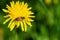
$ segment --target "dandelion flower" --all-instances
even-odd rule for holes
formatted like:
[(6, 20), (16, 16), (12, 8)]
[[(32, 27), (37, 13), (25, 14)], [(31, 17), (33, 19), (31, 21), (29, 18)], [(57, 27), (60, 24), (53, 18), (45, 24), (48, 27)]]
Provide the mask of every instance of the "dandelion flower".
[(52, 3), (52, 0), (44, 0), (44, 2), (48, 5)]
[(8, 25), (8, 27), (10, 30), (11, 32), (14, 28), (14, 27), (18, 28), (20, 26), (22, 31), (26, 31), (25, 32), (27, 31), (27, 26), (28, 24), (31, 28), (32, 24), (30, 23), (34, 21), (33, 19), (30, 19), (36, 17), (32, 15), (35, 14), (31, 11), (31, 7), (29, 7), (27, 3), (17, 1), (16, 4), (13, 0), (11, 3), (10, 1), (10, 5), (11, 6), (7, 5), (6, 6), (7, 9), (1, 9), (8, 14), (5, 16), (4, 17), (4, 18), (8, 18), (2, 23), (5, 24), (9, 21), (10, 21)]

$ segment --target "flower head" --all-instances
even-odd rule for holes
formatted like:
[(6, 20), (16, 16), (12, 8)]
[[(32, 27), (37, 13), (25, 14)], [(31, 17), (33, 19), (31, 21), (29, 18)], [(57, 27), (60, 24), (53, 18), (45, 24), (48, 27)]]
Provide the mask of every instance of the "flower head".
[(16, 25), (16, 27), (17, 29), (20, 25), (23, 32), (24, 30), (26, 33), (27, 29), (27, 24), (31, 26), (30, 27), (32, 26), (31, 22), (35, 21), (30, 18), (32, 18), (36, 17), (31, 15), (34, 14), (31, 10), (31, 8), (30, 6), (29, 8), (27, 3), (17, 1), (15, 4), (13, 0), (11, 3), (10, 1), (10, 5), (11, 6), (7, 5), (6, 6), (7, 9), (2, 9), (3, 11), (7, 13), (7, 15), (3, 17), (8, 18), (4, 21), (6, 22), (3, 22), (3, 24), (7, 23), (9, 21), (11, 22), (8, 24), (8, 28), (9, 28), (11, 32), (13, 30)]

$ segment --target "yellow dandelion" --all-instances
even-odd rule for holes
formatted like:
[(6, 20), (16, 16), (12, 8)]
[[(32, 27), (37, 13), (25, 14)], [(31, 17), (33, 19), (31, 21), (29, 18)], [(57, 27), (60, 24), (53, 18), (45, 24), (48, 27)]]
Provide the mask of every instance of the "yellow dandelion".
[(44, 2), (48, 5), (50, 5), (52, 2), (52, 0), (44, 0)]
[(54, 5), (55, 4), (58, 4), (59, 2), (59, 0), (53, 0)]
[(12, 6), (6, 5), (6, 8), (8, 9), (2, 9), (3, 11), (7, 13), (7, 15), (3, 17), (8, 18), (4, 21), (6, 22), (3, 22), (3, 24), (7, 23), (9, 21), (11, 22), (8, 24), (8, 28), (9, 28), (11, 32), (13, 30), (16, 25), (16, 27), (17, 29), (20, 25), (23, 32), (24, 30), (26, 33), (27, 29), (27, 24), (31, 27), (32, 26), (31, 22), (35, 21), (32, 19), (30, 19), (36, 17), (31, 15), (35, 14), (31, 11), (31, 7), (30, 6), (29, 8), (27, 3), (17, 1), (15, 4), (13, 0), (11, 3), (10, 1), (10, 5)]

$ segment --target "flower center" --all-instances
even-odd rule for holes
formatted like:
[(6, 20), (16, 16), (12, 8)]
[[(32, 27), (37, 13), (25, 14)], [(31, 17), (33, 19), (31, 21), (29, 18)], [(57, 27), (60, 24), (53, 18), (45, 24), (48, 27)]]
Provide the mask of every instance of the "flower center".
[(19, 21), (24, 20), (26, 18), (24, 17), (18, 17), (14, 20)]

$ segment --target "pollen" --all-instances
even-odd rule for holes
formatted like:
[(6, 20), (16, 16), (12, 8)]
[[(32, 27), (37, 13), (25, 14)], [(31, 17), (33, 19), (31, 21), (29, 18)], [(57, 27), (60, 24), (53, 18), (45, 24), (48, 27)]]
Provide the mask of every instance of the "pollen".
[[(27, 6), (30, 6), (26, 3), (17, 1), (17, 2), (12, 1), (11, 3), (10, 1), (10, 5), (11, 6), (7, 5), (6, 6), (7, 9), (1, 9), (5, 12), (6, 12), (7, 15), (3, 17), (7, 19), (2, 23), (5, 24), (9, 21), (10, 21), (8, 25), (8, 27), (10, 30), (11, 31), (15, 28), (13, 27), (19, 28), (20, 27), (22, 31), (25, 31), (26, 33), (27, 29), (28, 25), (27, 27), (28, 24), (31, 28), (32, 26), (32, 24), (31, 24), (34, 20), (30, 18), (34, 18), (36, 17), (32, 15), (34, 14), (31, 10), (32, 8)], [(16, 25), (17, 25), (17, 26), (16, 27)]]

